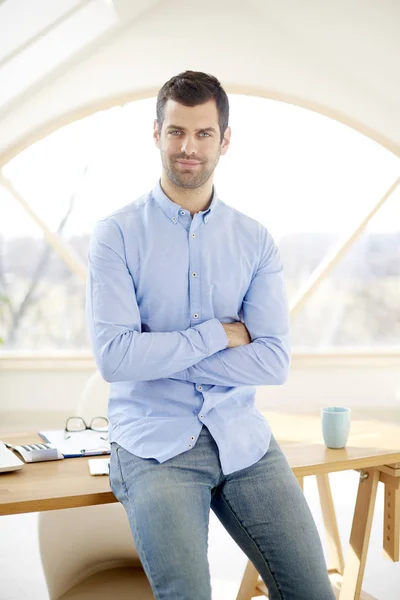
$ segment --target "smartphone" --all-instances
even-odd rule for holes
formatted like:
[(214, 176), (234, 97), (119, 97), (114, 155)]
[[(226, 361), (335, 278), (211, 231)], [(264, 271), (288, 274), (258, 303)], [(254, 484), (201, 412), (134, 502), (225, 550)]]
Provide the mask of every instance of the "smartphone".
[(88, 462), (89, 467), (89, 471), (91, 475), (108, 475), (109, 473), (109, 463), (110, 459), (108, 458), (103, 458), (101, 459), (89, 459)]

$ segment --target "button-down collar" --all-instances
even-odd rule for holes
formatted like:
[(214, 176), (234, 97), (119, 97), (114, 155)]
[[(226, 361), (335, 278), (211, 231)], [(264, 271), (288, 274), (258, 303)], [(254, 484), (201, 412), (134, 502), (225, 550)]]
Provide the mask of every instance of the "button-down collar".
[[(184, 209), (179, 205), (171, 200), (162, 189), (160, 181), (158, 182), (152, 191), (152, 195), (168, 218), (175, 223), (178, 222), (179, 218), (182, 218), (181, 211), (185, 211), (185, 215), (190, 212), (188, 209)], [(204, 223), (209, 222), (211, 216), (214, 212), (219, 200), (216, 191), (215, 186), (213, 186), (213, 190), (212, 199), (209, 208), (204, 211), (199, 211), (199, 213), (202, 217)]]

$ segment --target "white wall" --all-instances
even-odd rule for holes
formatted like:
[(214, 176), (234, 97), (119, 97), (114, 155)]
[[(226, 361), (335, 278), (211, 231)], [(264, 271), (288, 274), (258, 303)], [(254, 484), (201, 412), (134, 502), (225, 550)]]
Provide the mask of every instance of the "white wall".
[[(336, 358), (332, 357), (293, 358), (289, 379), (284, 386), (265, 386), (257, 389), (257, 404), (261, 410), (288, 410), (296, 413), (317, 411), (322, 406), (339, 404), (349, 406), (356, 409), (391, 411), (398, 409), (400, 418), (400, 356), (394, 356), (390, 359), (344, 357)], [(51, 419), (56, 419), (56, 427), (59, 419), (73, 414), (86, 381), (94, 371), (93, 363), (89, 359), (81, 361), (59, 361), (54, 365), (49, 361), (19, 361), (3, 359), (0, 363), (0, 429), (7, 429), (38, 424), (51, 425)]]

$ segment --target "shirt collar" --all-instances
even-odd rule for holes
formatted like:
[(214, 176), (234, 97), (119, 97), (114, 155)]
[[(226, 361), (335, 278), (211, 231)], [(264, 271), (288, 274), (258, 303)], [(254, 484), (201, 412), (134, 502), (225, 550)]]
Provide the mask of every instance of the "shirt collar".
[[(161, 208), (168, 217), (170, 219), (175, 221), (181, 216), (180, 211), (188, 212), (187, 209), (182, 209), (182, 207), (173, 201), (166, 195), (161, 186), (160, 179), (152, 191), (152, 195)], [(200, 211), (199, 213), (202, 217), (203, 221), (208, 222), (214, 212), (219, 200), (216, 191), (214, 184), (212, 198), (209, 208), (204, 211)]]

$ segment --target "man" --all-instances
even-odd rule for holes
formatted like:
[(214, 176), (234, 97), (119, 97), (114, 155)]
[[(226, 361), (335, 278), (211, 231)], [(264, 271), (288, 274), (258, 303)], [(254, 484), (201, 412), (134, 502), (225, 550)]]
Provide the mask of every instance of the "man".
[(265, 419), (255, 407), (255, 385), (277, 385), (285, 382), (289, 365), (289, 316), (278, 249), (265, 227), (219, 200), (212, 179), (220, 156), (227, 152), (230, 140), (228, 97), (215, 77), (199, 72), (186, 71), (166, 82), (158, 94), (154, 138), (162, 158), (162, 177), (152, 191), (97, 224), (91, 240), (88, 285), (88, 321), (95, 357), (102, 376), (111, 383), (109, 407), (111, 454), (109, 483), (126, 510), (139, 555), (156, 599), (181, 600), (211, 600), (207, 545), (210, 507), (258, 570), (268, 588), (271, 600), (333, 600), (318, 533), (304, 496)]

